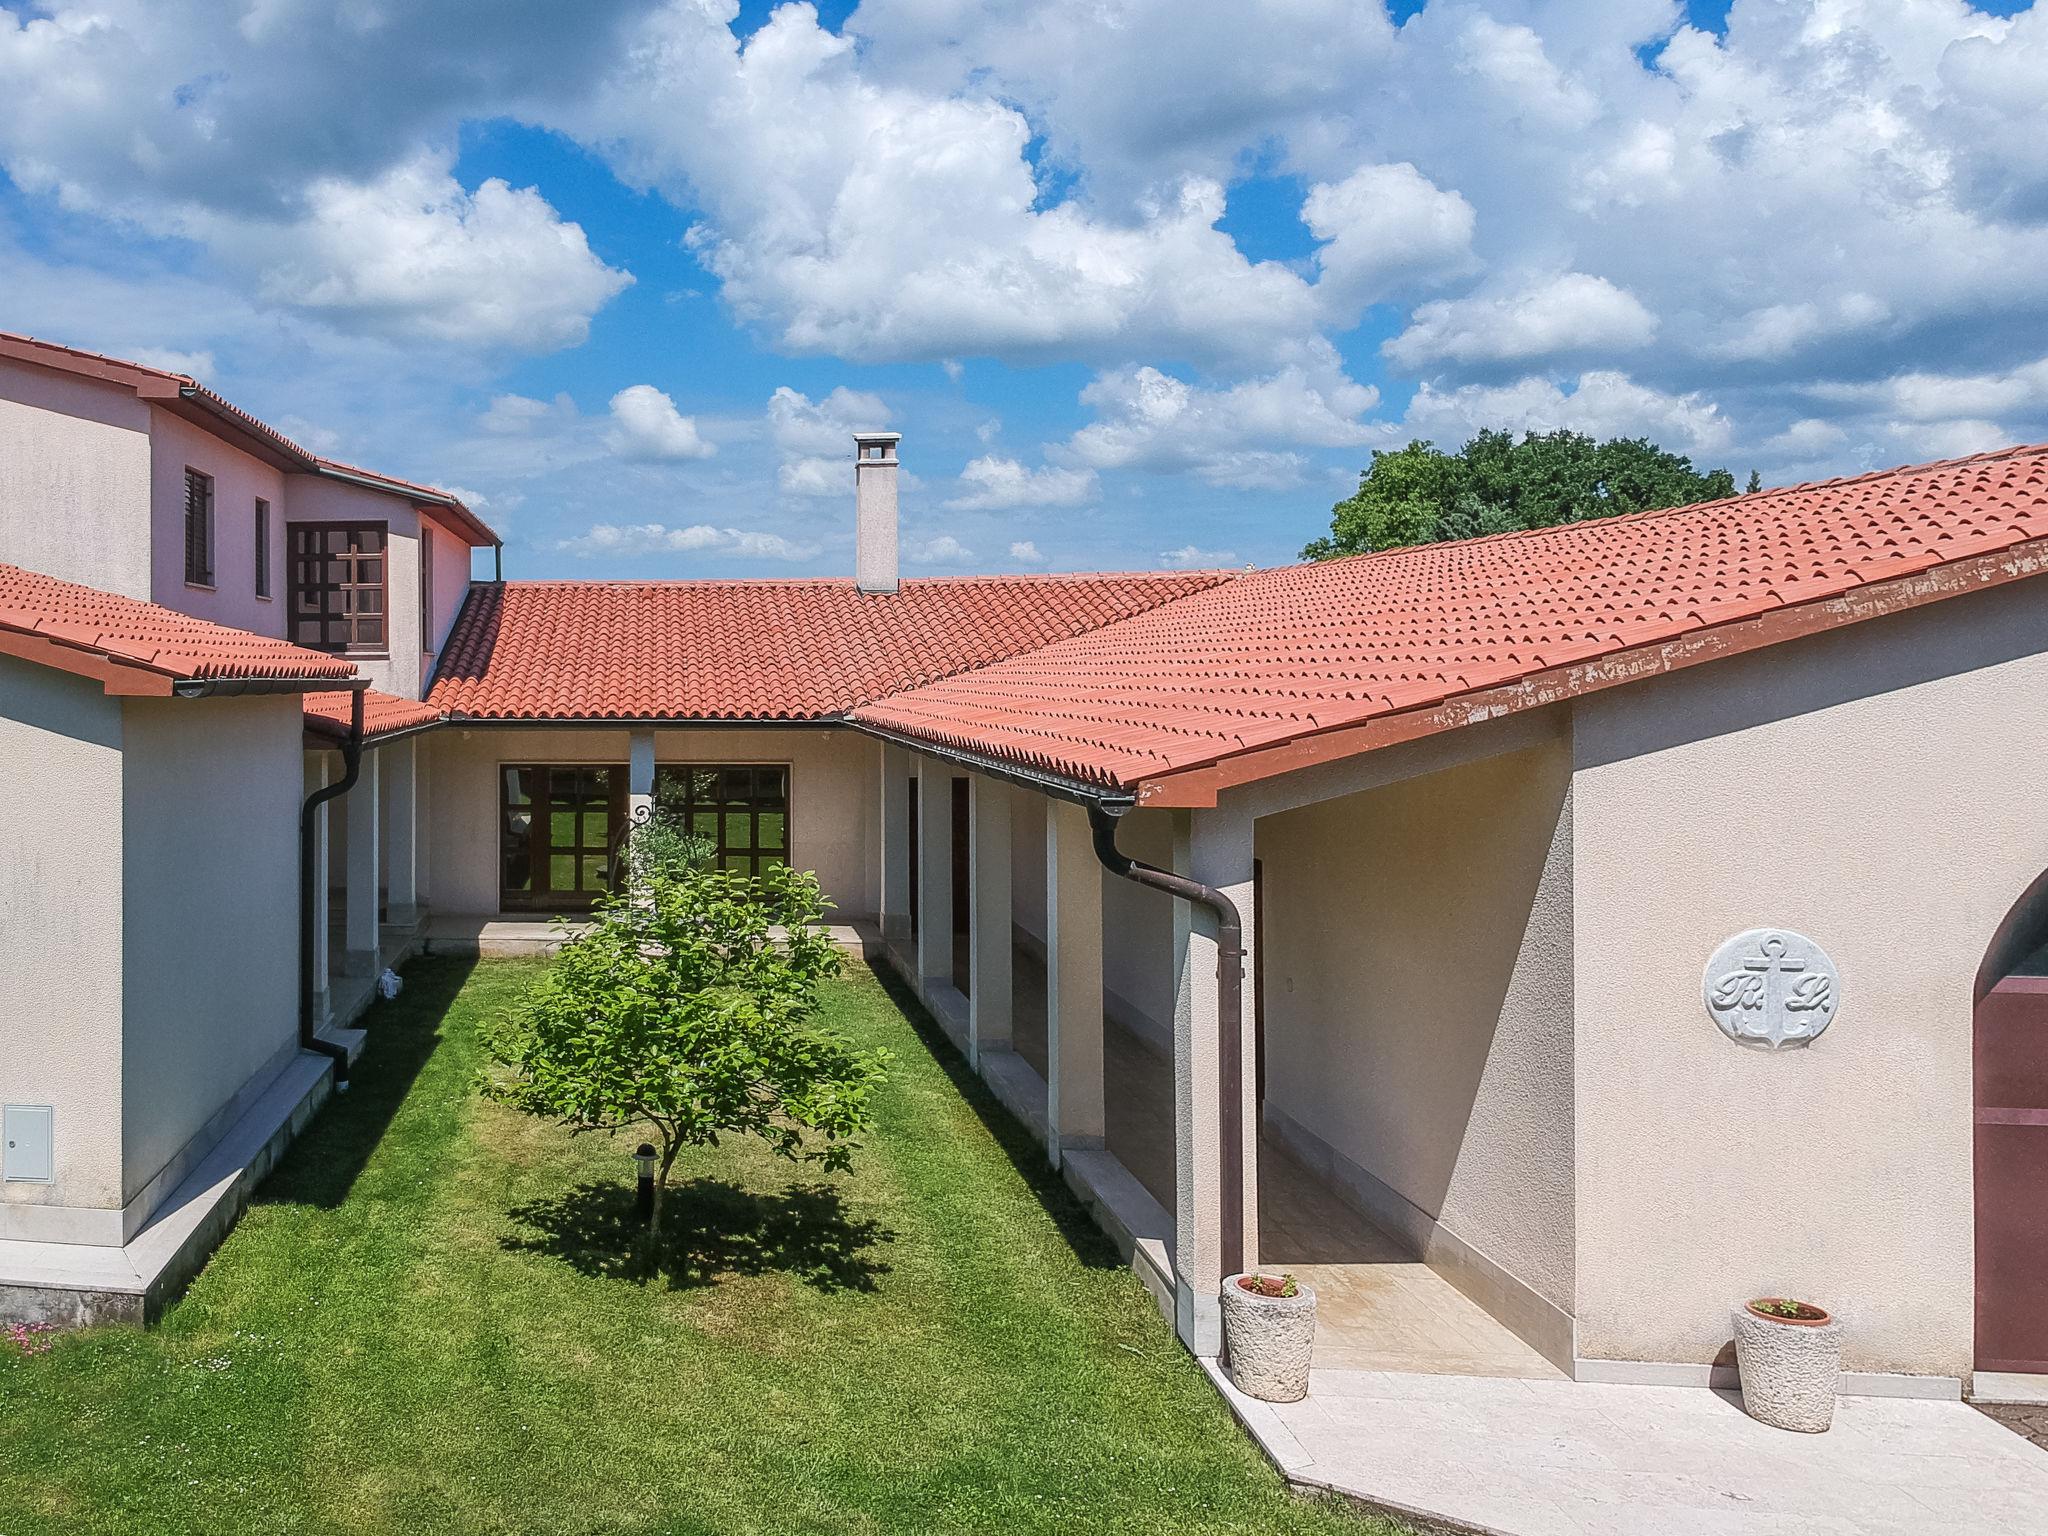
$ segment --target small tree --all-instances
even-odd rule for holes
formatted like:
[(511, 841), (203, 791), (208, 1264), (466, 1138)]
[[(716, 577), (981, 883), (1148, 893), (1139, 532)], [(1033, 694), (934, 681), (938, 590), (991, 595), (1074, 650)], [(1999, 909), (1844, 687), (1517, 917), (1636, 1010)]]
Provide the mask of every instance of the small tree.
[(818, 923), (828, 908), (814, 875), (776, 866), (755, 877), (662, 859), (643, 859), (628, 889), (600, 901), (593, 926), (564, 943), (555, 963), (519, 1008), (486, 1030), (487, 1051), (500, 1068), (482, 1081), (485, 1095), (525, 1112), (554, 1119), (576, 1133), (649, 1129), (659, 1154), (650, 1242), (659, 1231), (666, 1185), (677, 1154), (687, 1145), (717, 1145), (724, 1135), (757, 1135), (783, 1156), (843, 1169), (873, 1123), (873, 1097), (889, 1057), (881, 1050), (862, 1051), (814, 1022), (818, 984), (838, 971), (839, 951)]

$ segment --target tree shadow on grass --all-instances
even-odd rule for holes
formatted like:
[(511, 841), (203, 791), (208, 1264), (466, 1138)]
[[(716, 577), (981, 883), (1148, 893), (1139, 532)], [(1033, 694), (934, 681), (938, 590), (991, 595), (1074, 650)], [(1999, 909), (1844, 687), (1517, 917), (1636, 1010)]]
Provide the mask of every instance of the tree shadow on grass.
[(660, 1278), (672, 1289), (702, 1289), (730, 1276), (786, 1273), (821, 1291), (874, 1291), (889, 1267), (868, 1251), (896, 1237), (874, 1220), (850, 1216), (837, 1190), (821, 1184), (793, 1184), (778, 1193), (759, 1193), (721, 1179), (695, 1179), (671, 1188), (664, 1203), (662, 1238), (651, 1256), (644, 1247), (634, 1191), (619, 1183), (588, 1181), (565, 1193), (528, 1202), (508, 1213), (527, 1231), (501, 1239), (503, 1249), (552, 1256), (587, 1276), (641, 1283)]
[(878, 960), (868, 970), (903, 1015), (963, 1100), (986, 1128), (1033, 1193), (1079, 1261), (1088, 1268), (1121, 1269), (1125, 1262), (1113, 1243), (1058, 1172), (1051, 1168), (1045, 1149), (1028, 1126), (1019, 1120), (996, 1096), (894, 968)]

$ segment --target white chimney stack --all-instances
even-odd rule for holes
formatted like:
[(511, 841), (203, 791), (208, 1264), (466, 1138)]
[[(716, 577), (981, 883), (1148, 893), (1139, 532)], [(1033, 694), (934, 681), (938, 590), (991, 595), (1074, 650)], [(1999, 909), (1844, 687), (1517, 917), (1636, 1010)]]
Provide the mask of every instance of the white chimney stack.
[(899, 585), (898, 544), (898, 445), (901, 434), (893, 432), (855, 432), (857, 518), (856, 579), (857, 590), (868, 593), (895, 593)]

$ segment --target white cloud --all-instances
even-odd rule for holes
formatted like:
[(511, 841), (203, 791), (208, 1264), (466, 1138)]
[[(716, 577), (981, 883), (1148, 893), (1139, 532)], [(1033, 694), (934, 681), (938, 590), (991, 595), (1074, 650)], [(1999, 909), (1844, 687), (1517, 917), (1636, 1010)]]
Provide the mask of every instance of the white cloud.
[(1404, 426), (1406, 434), (1458, 445), (1482, 428), (1543, 432), (1566, 428), (1600, 438), (1646, 436), (1663, 446), (1696, 455), (1721, 452), (1732, 442), (1732, 426), (1716, 403), (1699, 393), (1669, 394), (1637, 382), (1624, 373), (1603, 370), (1583, 373), (1569, 392), (1548, 378), (1531, 376), (1503, 386), (1468, 385), (1445, 391), (1423, 384), (1407, 409)]
[(1068, 469), (1049, 465), (1032, 471), (1016, 460), (990, 455), (971, 460), (959, 474), (964, 493), (945, 502), (950, 509), (977, 511), (1005, 510), (1023, 507), (1075, 507), (1096, 499), (1098, 492), (1097, 478), (1093, 469)]
[(1378, 403), (1378, 391), (1351, 381), (1331, 360), (1314, 369), (1294, 366), (1226, 388), (1204, 388), (1147, 366), (1100, 374), (1081, 393), (1098, 418), (1075, 433), (1058, 452), (1079, 465), (1100, 470), (1139, 468), (1171, 472), (1190, 471), (1213, 483), (1241, 487), (1288, 485), (1300, 479), (1302, 456), (1264, 446), (1275, 443), (1309, 447), (1353, 447), (1369, 442), (1375, 433), (1361, 418)]
[(1317, 294), (1326, 314), (1341, 327), (1353, 323), (1365, 307), (1388, 296), (1398, 286), (1456, 275), (1472, 266), (1471, 244), (1475, 219), (1473, 207), (1457, 192), (1441, 190), (1409, 163), (1364, 166), (1339, 183), (1316, 183), (1303, 204), (1302, 219), (1319, 242)]
[(1657, 319), (1631, 294), (1600, 277), (1573, 271), (1504, 295), (1431, 302), (1417, 308), (1407, 329), (1383, 345), (1385, 356), (1403, 368), (1416, 369), (1435, 363), (1476, 364), (1529, 361), (1573, 354), (1639, 349), (1649, 344), (1657, 332)]
[(716, 455), (716, 445), (701, 438), (695, 419), (681, 415), (670, 396), (651, 385), (641, 384), (621, 390), (611, 398), (610, 409), (613, 424), (606, 437), (606, 446), (619, 457), (635, 461), (670, 462), (703, 459)]
[(1163, 567), (1177, 569), (1216, 568), (1231, 564), (1236, 558), (1235, 551), (1205, 549), (1189, 544), (1173, 550), (1161, 552), (1159, 559)]
[(186, 217), (187, 228), (255, 266), (259, 294), (272, 303), (315, 312), (345, 326), (399, 339), (424, 339), (476, 347), (542, 352), (582, 343), (593, 314), (633, 280), (595, 257), (579, 225), (563, 221), (534, 188), (516, 189), (494, 177), (468, 193), (446, 171), (424, 159), (406, 163), (369, 184), (326, 178), (307, 189), (303, 216), (282, 224), (211, 213)]
[(699, 524), (674, 529), (660, 523), (620, 525), (595, 524), (583, 535), (563, 541), (556, 547), (579, 556), (640, 556), (652, 554), (701, 553), (765, 560), (804, 562), (820, 554), (821, 546), (772, 533)]
[(1013, 541), (1008, 548), (1008, 556), (1011, 561), (1023, 565), (1034, 566), (1046, 564), (1046, 558), (1040, 551), (1034, 541)]
[(771, 396), (767, 410), (771, 438), (779, 456), (778, 485), (783, 494), (802, 497), (851, 497), (853, 484), (853, 432), (885, 428), (891, 416), (879, 396), (839, 386), (817, 402), (791, 387), (781, 386)]
[(912, 541), (905, 545), (905, 552), (911, 563), (919, 565), (957, 567), (971, 565), (976, 558), (974, 552), (964, 546), (953, 536), (948, 534), (921, 541)]

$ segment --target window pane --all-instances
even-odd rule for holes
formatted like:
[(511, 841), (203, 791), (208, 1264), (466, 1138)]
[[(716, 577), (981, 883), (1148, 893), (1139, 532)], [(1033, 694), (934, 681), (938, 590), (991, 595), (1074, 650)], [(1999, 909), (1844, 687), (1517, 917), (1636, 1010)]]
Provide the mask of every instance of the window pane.
[(511, 805), (526, 805), (530, 803), (532, 770), (507, 766), (503, 771), (505, 801)]
[(586, 848), (603, 848), (609, 844), (609, 812), (602, 808), (584, 810), (581, 821), (581, 841)]
[(718, 776), (715, 771), (699, 769), (691, 772), (691, 786), (693, 796), (700, 799), (716, 798)]
[(605, 855), (584, 855), (581, 860), (582, 881), (579, 888), (584, 891), (594, 893), (602, 891), (606, 884), (605, 866), (607, 861)]
[(724, 817), (724, 845), (732, 849), (747, 849), (752, 848), (751, 815), (744, 812), (728, 812)]
[(574, 850), (577, 845), (577, 815), (575, 810), (552, 810), (549, 820), (549, 834), (551, 848)]
[(357, 590), (352, 594), (354, 611), (360, 614), (382, 614), (384, 604), (384, 594), (378, 590), (365, 588)]
[(576, 791), (576, 772), (575, 768), (556, 767), (548, 769), (548, 779), (549, 791), (552, 796), (566, 800), (574, 798)]
[(359, 558), (355, 563), (355, 580), (360, 583), (381, 583), (383, 579), (383, 563), (381, 558)]
[(759, 815), (757, 823), (756, 843), (759, 848), (778, 850), (785, 848), (785, 836), (786, 816), (782, 812), (765, 810)]
[(569, 854), (552, 854), (549, 860), (549, 884), (551, 891), (568, 892), (576, 890), (576, 858)]
[(753, 874), (753, 860), (750, 854), (726, 854), (720, 862), (720, 867), (726, 870), (749, 874)]
[(755, 776), (755, 793), (758, 798), (769, 801), (779, 801), (785, 798), (784, 785), (785, 769), (778, 767), (756, 769)]
[(384, 644), (384, 626), (380, 617), (357, 620), (356, 631), (356, 640), (359, 644), (375, 646)]
[(690, 828), (693, 834), (716, 842), (720, 820), (715, 812), (697, 811), (692, 814), (690, 820)]

